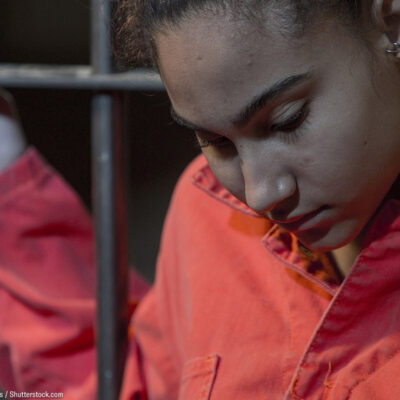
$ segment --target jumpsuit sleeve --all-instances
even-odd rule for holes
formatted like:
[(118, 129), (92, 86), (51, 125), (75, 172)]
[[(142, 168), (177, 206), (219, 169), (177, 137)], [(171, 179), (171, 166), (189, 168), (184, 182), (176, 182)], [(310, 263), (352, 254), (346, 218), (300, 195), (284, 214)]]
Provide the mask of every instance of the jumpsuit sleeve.
[[(96, 400), (95, 321), (95, 289), (96, 285), (92, 223), (90, 217), (78, 197), (57, 173), (43, 161), (35, 150), (30, 148), (17, 161), (0, 175), (0, 388), (5, 391), (63, 393), (63, 400)], [(131, 378), (130, 393), (142, 393), (144, 389), (140, 373), (139, 356), (132, 351), (126, 365), (135, 366), (136, 376)], [(139, 277), (132, 271), (129, 291), (137, 297), (130, 300), (134, 306), (147, 289)], [(130, 347), (135, 348), (134, 337)]]

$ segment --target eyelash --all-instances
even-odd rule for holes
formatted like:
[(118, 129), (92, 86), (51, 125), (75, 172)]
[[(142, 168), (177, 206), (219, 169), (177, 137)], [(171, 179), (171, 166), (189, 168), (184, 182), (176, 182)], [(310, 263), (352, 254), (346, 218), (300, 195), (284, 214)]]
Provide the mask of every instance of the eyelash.
[[(280, 134), (285, 141), (292, 142), (302, 133), (302, 130), (309, 114), (308, 104), (306, 103), (298, 112), (289, 118), (285, 121), (281, 123), (269, 125), (268, 129), (270, 132)], [(196, 138), (196, 146), (202, 149), (205, 148), (212, 146), (212, 147), (221, 148), (231, 144), (230, 140), (223, 136), (220, 136), (213, 140), (201, 139)], [(201, 141), (205, 141), (202, 145)]]
[[(211, 140), (195, 138), (196, 140), (197, 147), (201, 149), (209, 147), (209, 146), (218, 147), (220, 148), (227, 145), (231, 143), (230, 140), (223, 136), (220, 136), (215, 139)], [(200, 142), (205, 142), (203, 143)]]
[(269, 128), (271, 132), (280, 134), (281, 137), (288, 142), (292, 142), (299, 137), (299, 136), (303, 131), (306, 125), (307, 119), (309, 115), (309, 108), (307, 102), (296, 114), (292, 116), (282, 123), (276, 124), (271, 125)]

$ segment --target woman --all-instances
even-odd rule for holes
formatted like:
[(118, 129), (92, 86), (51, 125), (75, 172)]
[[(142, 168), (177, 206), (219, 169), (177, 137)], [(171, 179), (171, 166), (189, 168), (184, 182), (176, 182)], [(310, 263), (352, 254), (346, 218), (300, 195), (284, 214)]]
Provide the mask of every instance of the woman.
[[(400, 25), (400, 1), (292, 1), (162, 1), (126, 2), (127, 20), (120, 33), (133, 47), (122, 46), (130, 57), (147, 56), (159, 70), (172, 103), (172, 115), (177, 122), (195, 130), (204, 157), (195, 160), (179, 181), (165, 225), (155, 286), (139, 308), (133, 322), (139, 347), (143, 354), (147, 388), (150, 399), (398, 399), (400, 394), (397, 372), (400, 362), (399, 283), (400, 253), (400, 208), (395, 185), (400, 169), (400, 79), (398, 54)], [(134, 43), (140, 32), (139, 49)]]
[(158, 67), (172, 103), (172, 115), (177, 122), (194, 129), (203, 154), (188, 167), (177, 186), (165, 224), (155, 284), (136, 311), (132, 322), (133, 334), (121, 397), (125, 398), (176, 399), (352, 399), (399, 399), (400, 387), (397, 373), (400, 363), (399, 273), (400, 263), (400, 205), (396, 186), (400, 167), (400, 79), (397, 53), (400, 28), (400, 1), (391, 0), (218, 1), (126, 0), (120, 8), (122, 24), (118, 37), (129, 59), (149, 59)]

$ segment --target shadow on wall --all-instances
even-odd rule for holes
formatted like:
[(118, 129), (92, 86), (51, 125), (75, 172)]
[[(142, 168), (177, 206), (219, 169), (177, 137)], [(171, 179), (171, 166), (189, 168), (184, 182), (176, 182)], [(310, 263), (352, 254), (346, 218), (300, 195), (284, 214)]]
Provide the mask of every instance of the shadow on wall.
[[(185, 166), (199, 151), (194, 144), (194, 135), (170, 122), (169, 103), (166, 94), (129, 93), (128, 97), (129, 107), (128, 125), (130, 164), (129, 195), (129, 239), (130, 261), (147, 279), (152, 280), (162, 224), (174, 184)], [(89, 0), (77, 0), (26, 0), (22, 1), (2, 0), (0, 4), (0, 62), (9, 62), (67, 64), (87, 64), (89, 60)], [(45, 157), (66, 179), (78, 192), (86, 204), (90, 207), (90, 92), (67, 90), (47, 90), (13, 89), (12, 93), (15, 97), (29, 142), (38, 148)]]

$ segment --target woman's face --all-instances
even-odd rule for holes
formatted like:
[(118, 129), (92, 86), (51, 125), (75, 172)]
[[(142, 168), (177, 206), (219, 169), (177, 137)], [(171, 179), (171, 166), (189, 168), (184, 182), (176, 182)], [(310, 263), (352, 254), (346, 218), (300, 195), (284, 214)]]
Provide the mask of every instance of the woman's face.
[(233, 194), (255, 211), (295, 234), (308, 247), (321, 252), (344, 246), (357, 236), (373, 214), (400, 171), (400, 84), (393, 56), (385, 54), (384, 50), (391, 42), (376, 38), (377, 55), (372, 69), (372, 57), (361, 43), (335, 21), (329, 21), (297, 40), (282, 36), (277, 30), (262, 30), (247, 22), (238, 22), (223, 16), (196, 17), (183, 22), (180, 27), (157, 36), (160, 69), (177, 121), (195, 129), (202, 150), (218, 180)]

